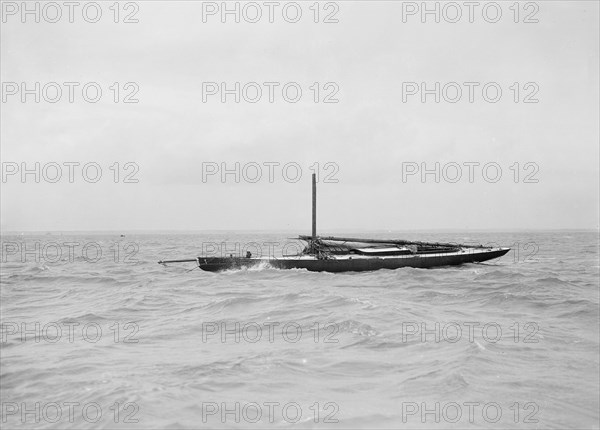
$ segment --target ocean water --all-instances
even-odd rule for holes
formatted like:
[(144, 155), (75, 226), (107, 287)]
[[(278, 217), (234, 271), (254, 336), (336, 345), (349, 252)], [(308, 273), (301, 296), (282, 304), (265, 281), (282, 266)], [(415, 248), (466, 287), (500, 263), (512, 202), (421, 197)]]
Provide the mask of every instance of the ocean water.
[(278, 242), (261, 247), (279, 254), (291, 233), (102, 234), (6, 235), (2, 236), (0, 374), (2, 428), (444, 428), (599, 428), (599, 260), (597, 232), (556, 232), (370, 234), (426, 240), (493, 243), (515, 248), (509, 254), (492, 262), (454, 267), (335, 274), (277, 270), (267, 267), (213, 274), (194, 269), (194, 264), (157, 265), (159, 259), (195, 257), (202, 248), (213, 252), (215, 243), (227, 242), (232, 253), (236, 244)]

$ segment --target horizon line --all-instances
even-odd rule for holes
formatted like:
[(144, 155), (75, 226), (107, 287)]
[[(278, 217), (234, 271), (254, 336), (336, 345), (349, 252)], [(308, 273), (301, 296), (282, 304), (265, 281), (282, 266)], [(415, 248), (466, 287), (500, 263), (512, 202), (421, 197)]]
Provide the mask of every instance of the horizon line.
[[(80, 233), (113, 234), (135, 233), (150, 234), (189, 233), (233, 233), (237, 232), (242, 233), (254, 232), (261, 233), (275, 233), (295, 231), (299, 229), (287, 229), (125, 229), (121, 230), (109, 229), (87, 230), (0, 230), (0, 236), (4, 235), (42, 233), (42, 234), (55, 233)], [(325, 231), (338, 232), (348, 232), (350, 231), (380, 233), (396, 232), (416, 233), (427, 232), (536, 232), (569, 231), (600, 232), (600, 227), (590, 228), (531, 228), (520, 227), (516, 228), (501, 228), (497, 229), (483, 228), (428, 228), (406, 229), (386, 229), (344, 228), (328, 229)], [(321, 236), (328, 233), (317, 234)], [(304, 234), (310, 235), (310, 231)]]

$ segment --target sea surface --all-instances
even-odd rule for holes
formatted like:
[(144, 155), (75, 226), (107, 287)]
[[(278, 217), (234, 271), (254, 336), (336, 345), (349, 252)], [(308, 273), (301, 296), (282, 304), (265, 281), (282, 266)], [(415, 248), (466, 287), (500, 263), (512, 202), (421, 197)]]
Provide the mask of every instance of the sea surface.
[(493, 262), (432, 269), (407, 268), (363, 273), (331, 274), (263, 267), (214, 274), (195, 269), (193, 263), (158, 265), (160, 259), (194, 258), (203, 250), (217, 254), (216, 245), (227, 242), (225, 254), (243, 252), (280, 254), (292, 233), (238, 233), (108, 234), (14, 234), (2, 236), (0, 374), (2, 428), (330, 428), (599, 428), (599, 272), (598, 231), (556, 231), (548, 232), (459, 232), (360, 233), (365, 236), (476, 243), (493, 243), (514, 248), (509, 254)]

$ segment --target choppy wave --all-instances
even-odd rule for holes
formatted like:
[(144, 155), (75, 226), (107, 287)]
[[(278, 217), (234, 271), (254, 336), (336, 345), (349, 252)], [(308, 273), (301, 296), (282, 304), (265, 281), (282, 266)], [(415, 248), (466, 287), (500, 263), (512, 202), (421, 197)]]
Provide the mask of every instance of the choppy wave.
[[(513, 253), (489, 264), (423, 270), (410, 268), (362, 273), (335, 274), (276, 269), (266, 265), (216, 274), (199, 271), (191, 264), (161, 266), (155, 263), (162, 258), (193, 257), (203, 235), (127, 235), (127, 239), (108, 236), (61, 236), (60, 242), (94, 241), (107, 250), (104, 258), (92, 263), (81, 255), (62, 261), (21, 261), (20, 255), (3, 255), (1, 296), (2, 348), (0, 387), (3, 402), (47, 405), (53, 402), (97, 403), (102, 409), (102, 418), (92, 423), (77, 409), (73, 420), (22, 422), (19, 413), (6, 415), (7, 428), (182, 428), (237, 427), (448, 428), (478, 427), (503, 428), (598, 428), (599, 359), (598, 322), (598, 233), (481, 234), (477, 241), (513, 244), (536, 242), (539, 252)], [(406, 407), (441, 404), (442, 411), (448, 402), (494, 402), (502, 407), (503, 418), (496, 423), (476, 415), (476, 422), (422, 419), (420, 413), (406, 416)], [(213, 404), (235, 408), (235, 403), (263, 405), (263, 416), (256, 424), (233, 415), (205, 415)], [(297, 423), (283, 415), (265, 416), (269, 402), (296, 403), (303, 411)], [(229, 235), (211, 235), (210, 241), (280, 241), (287, 236)], [(140, 249), (133, 261), (116, 260), (111, 247), (132, 242)], [(58, 241), (54, 236), (3, 237), (3, 241)], [(460, 235), (436, 235), (424, 239), (461, 242)], [(514, 404), (520, 405), (520, 415), (515, 423)], [(114, 404), (121, 410), (115, 423)], [(328, 415), (340, 423), (323, 422)], [(123, 422), (129, 415), (140, 422)], [(524, 422), (529, 413), (537, 422)]]

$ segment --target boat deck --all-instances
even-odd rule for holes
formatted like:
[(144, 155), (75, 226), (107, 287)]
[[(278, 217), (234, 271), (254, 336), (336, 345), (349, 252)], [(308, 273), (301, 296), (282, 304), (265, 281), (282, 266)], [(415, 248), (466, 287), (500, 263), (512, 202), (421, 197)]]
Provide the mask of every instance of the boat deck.
[[(445, 257), (467, 255), (488, 254), (486, 253), (504, 251), (508, 252), (511, 248), (491, 247), (484, 247), (480, 248), (463, 248), (458, 251), (448, 252), (434, 252), (399, 255), (378, 255), (356, 254), (333, 254), (328, 256), (327, 260), (346, 260), (359, 259), (363, 260), (368, 259), (380, 259), (384, 260), (391, 259), (411, 259), (417, 257), (423, 258), (438, 257)], [(262, 260), (268, 261), (273, 260), (314, 260), (319, 259), (314, 255), (301, 254), (299, 255), (288, 255), (281, 257), (256, 257)]]

